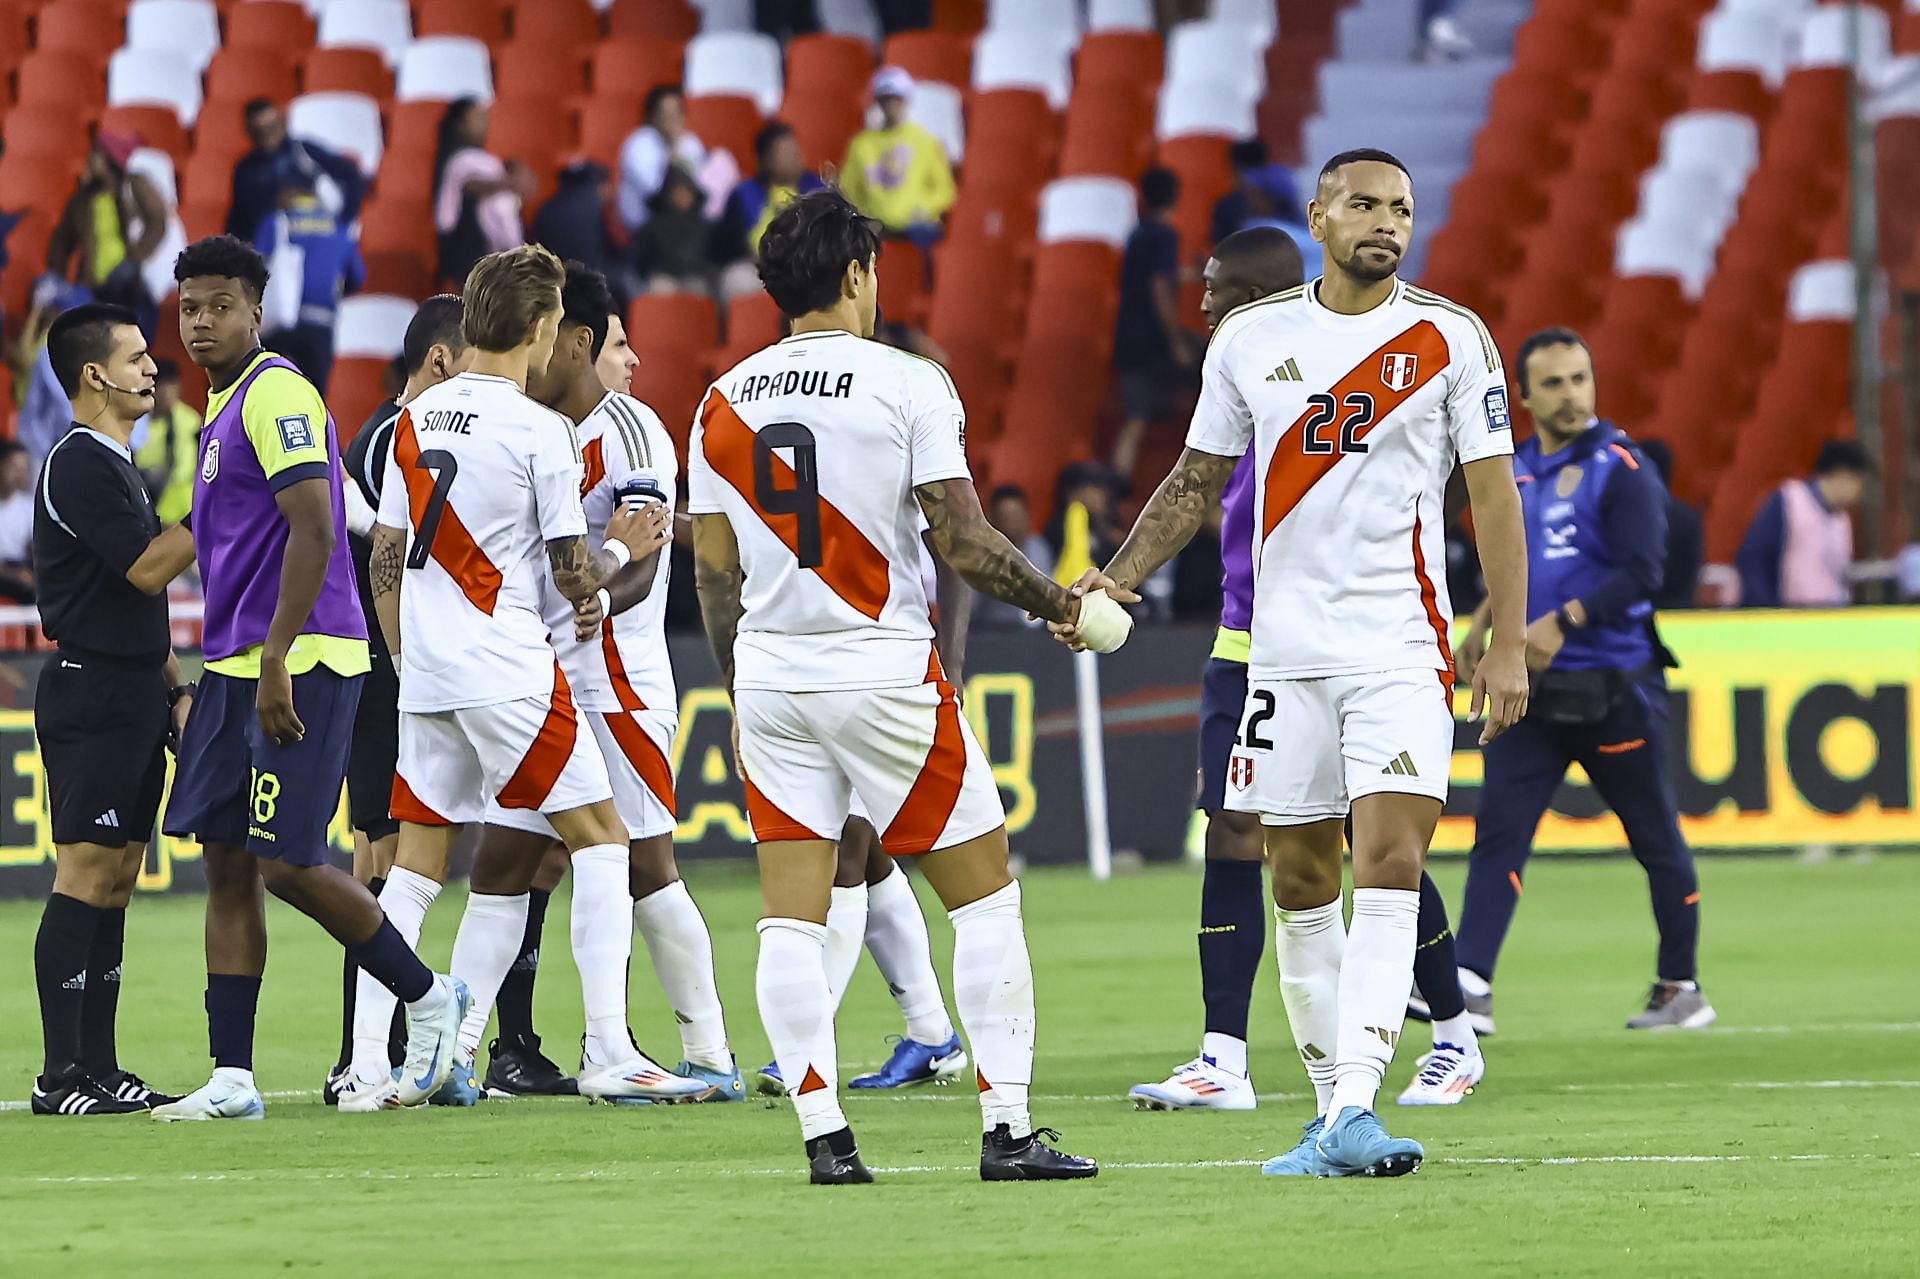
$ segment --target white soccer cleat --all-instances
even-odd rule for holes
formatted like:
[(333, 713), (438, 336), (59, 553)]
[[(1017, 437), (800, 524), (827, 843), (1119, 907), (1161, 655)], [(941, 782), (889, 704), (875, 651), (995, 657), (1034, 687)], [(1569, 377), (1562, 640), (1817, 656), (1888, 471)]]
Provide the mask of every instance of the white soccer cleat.
[(1396, 1101), (1400, 1106), (1457, 1106), (1484, 1077), (1485, 1057), (1477, 1052), (1468, 1055), (1452, 1044), (1440, 1044), (1417, 1060), (1417, 1074)]
[(350, 1071), (336, 1084), (337, 1107), (341, 1113), (370, 1113), (401, 1108), (397, 1075), (378, 1081), (363, 1080)]
[(1246, 1111), (1256, 1109), (1256, 1098), (1250, 1079), (1223, 1069), (1204, 1055), (1179, 1067), (1163, 1082), (1137, 1085), (1127, 1094), (1138, 1110), (1166, 1111), (1208, 1109), (1234, 1111)]
[(578, 1081), (579, 1092), (591, 1103), (684, 1103), (704, 1100), (717, 1090), (710, 1081), (678, 1075), (643, 1054), (637, 1053), (632, 1059), (610, 1066), (599, 1066), (584, 1062)]
[(397, 1085), (397, 1096), (400, 1106), (421, 1105), (450, 1077), (458, 1059), (458, 1033), (471, 1003), (471, 994), (463, 981), (436, 973), (434, 980), (446, 996), (437, 1009), (429, 1013), (417, 1014), (410, 1005), (407, 1016), (409, 1036), (406, 1056)]
[(226, 1119), (259, 1120), (264, 1118), (264, 1102), (248, 1073), (217, 1067), (207, 1083), (179, 1100), (155, 1108), (151, 1113), (155, 1120), (165, 1122), (222, 1120)]

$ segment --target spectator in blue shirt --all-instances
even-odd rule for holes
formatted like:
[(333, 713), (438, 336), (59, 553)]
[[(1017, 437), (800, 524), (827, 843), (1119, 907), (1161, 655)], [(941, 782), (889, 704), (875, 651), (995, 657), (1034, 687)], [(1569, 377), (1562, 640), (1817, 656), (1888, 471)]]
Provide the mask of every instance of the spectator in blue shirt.
[(279, 200), (280, 208), (260, 226), (254, 242), (273, 272), (263, 304), (262, 344), (293, 361), (324, 395), (333, 361), (335, 318), (340, 297), (357, 291), (365, 282), (365, 267), (357, 244), (345, 225), (331, 213), (311, 188), (290, 187)]
[(1180, 283), (1179, 236), (1172, 219), (1180, 194), (1179, 176), (1165, 168), (1152, 168), (1140, 177), (1140, 219), (1125, 245), (1120, 274), (1120, 288), (1113, 344), (1113, 365), (1119, 377), (1123, 423), (1114, 448), (1113, 467), (1123, 478), (1131, 475), (1144, 434), (1151, 423), (1166, 420), (1196, 358), (1197, 338), (1178, 321), (1178, 294)]
[(255, 241), (262, 223), (278, 209), (284, 192), (304, 190), (316, 195), (343, 227), (356, 221), (367, 180), (353, 161), (316, 143), (294, 139), (289, 135), (284, 114), (267, 98), (255, 98), (244, 106), (245, 127), (254, 148), (237, 162), (233, 173), (231, 201), (226, 232), (250, 243)]

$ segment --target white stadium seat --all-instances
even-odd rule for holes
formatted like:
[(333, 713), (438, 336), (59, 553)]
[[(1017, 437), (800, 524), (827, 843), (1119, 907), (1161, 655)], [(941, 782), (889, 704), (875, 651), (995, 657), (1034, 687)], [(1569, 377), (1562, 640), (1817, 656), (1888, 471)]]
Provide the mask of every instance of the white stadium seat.
[(317, 47), (367, 47), (380, 52), (390, 67), (396, 66), (412, 38), (411, 14), (405, 0), (329, 0), (318, 14)]
[(1067, 241), (1099, 241), (1122, 249), (1137, 220), (1137, 203), (1132, 185), (1118, 178), (1089, 176), (1060, 179), (1049, 183), (1041, 195), (1038, 223), (1038, 242), (1045, 244)]
[(323, 92), (296, 97), (289, 106), (288, 129), (291, 135), (319, 142), (354, 159), (364, 173), (371, 174), (377, 170), (383, 150), (383, 132), (379, 107), (373, 99), (361, 94), (341, 92)]
[(1759, 147), (1757, 127), (1752, 119), (1736, 113), (1720, 111), (1691, 111), (1672, 118), (1662, 128), (1659, 165), (1721, 173), (1733, 184), (1742, 185), (1757, 163)]
[(1257, 98), (1253, 93), (1219, 84), (1168, 84), (1163, 85), (1159, 91), (1156, 118), (1156, 138), (1163, 140), (1192, 135), (1220, 136), (1237, 140), (1253, 136), (1257, 131), (1255, 111)]
[(1042, 91), (1055, 111), (1065, 110), (1071, 93), (1071, 45), (1065, 37), (1041, 35), (1031, 31), (988, 31), (980, 35), (974, 44), (973, 89), (984, 91), (1013, 88)]
[(187, 243), (184, 227), (177, 212), (178, 196), (174, 165), (168, 154), (155, 148), (141, 147), (133, 152), (128, 161), (127, 171), (146, 177), (160, 193), (168, 211), (166, 231), (142, 271), (142, 278), (151, 296), (162, 303), (175, 292), (172, 264)]
[(1731, 186), (1720, 172), (1661, 165), (1657, 165), (1642, 178), (1637, 214), (1654, 220), (1687, 214), (1712, 231), (1716, 240), (1732, 222), (1742, 188)]
[(1686, 295), (1698, 299), (1712, 270), (1712, 260), (1719, 236), (1699, 220), (1685, 216), (1651, 218), (1638, 214), (1622, 226), (1616, 237), (1614, 269), (1618, 276), (1668, 276), (1678, 278)]
[(986, 31), (1018, 31), (1066, 36), (1076, 46), (1082, 29), (1079, 0), (990, 0), (985, 27)]
[(1151, 32), (1157, 30), (1152, 0), (1090, 0), (1087, 27), (1088, 32), (1115, 31), (1132, 31)]
[(950, 85), (926, 80), (916, 80), (909, 108), (909, 118), (926, 129), (941, 142), (951, 163), (958, 164), (964, 155), (965, 131), (963, 96), (960, 90)]
[(450, 101), (464, 97), (473, 97), (489, 103), (493, 98), (490, 52), (484, 43), (470, 37), (456, 36), (433, 36), (418, 39), (409, 44), (401, 58), (397, 74), (395, 96), (397, 101)]
[(1891, 56), (1891, 29), (1886, 13), (1869, 5), (1824, 5), (1809, 13), (1801, 30), (1800, 49), (1793, 63), (1797, 67), (1845, 67), (1849, 65), (1849, 8), (1856, 10), (1859, 25), (1860, 71), (1871, 79)]
[(1856, 313), (1855, 273), (1851, 263), (1842, 258), (1809, 263), (1797, 269), (1790, 282), (1787, 307), (1789, 319), (1795, 321), (1851, 321)]
[(816, 6), (823, 30), (830, 33), (858, 38), (877, 47), (881, 43), (884, 33), (872, 0), (816, 0)]
[(1209, 15), (1210, 21), (1217, 24), (1250, 29), (1259, 31), (1262, 45), (1270, 45), (1278, 33), (1278, 20), (1277, 7), (1273, 0), (1213, 0)]
[(692, 4), (701, 14), (701, 33), (706, 34), (733, 33), (749, 33), (755, 30), (753, 0), (692, 0)]
[(777, 114), (784, 94), (781, 45), (771, 37), (753, 32), (728, 31), (711, 34), (703, 32), (688, 43), (685, 54), (684, 88), (688, 96), (727, 95), (751, 98), (765, 116)]
[(125, 47), (146, 50), (163, 50), (192, 57), (197, 70), (203, 72), (221, 44), (218, 12), (210, 0), (134, 0), (127, 13)]
[(358, 295), (343, 299), (337, 309), (335, 323), (335, 355), (340, 358), (389, 358), (401, 352), (406, 330), (418, 306), (410, 299), (385, 295)]
[(173, 108), (183, 126), (192, 129), (202, 102), (201, 73), (186, 59), (157, 56), (152, 49), (121, 48), (112, 55), (108, 65), (107, 106), (163, 106)]
[(1868, 109), (1868, 119), (1875, 121), (1888, 118), (1907, 118), (1920, 116), (1920, 55), (1908, 55), (1890, 59), (1883, 68), (1880, 81), (1884, 87), (1875, 95)]
[(1190, 22), (1175, 27), (1168, 43), (1164, 82), (1184, 86), (1219, 85), (1248, 92), (1257, 99), (1266, 88), (1265, 55), (1267, 47), (1246, 28), (1213, 22)]

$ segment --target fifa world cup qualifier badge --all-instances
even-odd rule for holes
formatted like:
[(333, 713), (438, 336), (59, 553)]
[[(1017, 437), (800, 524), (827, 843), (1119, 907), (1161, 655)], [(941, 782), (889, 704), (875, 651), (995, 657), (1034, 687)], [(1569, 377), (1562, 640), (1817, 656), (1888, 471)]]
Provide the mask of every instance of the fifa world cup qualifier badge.
[(1486, 393), (1484, 399), (1488, 427), (1490, 431), (1505, 432), (1511, 430), (1506, 388), (1502, 386), (1489, 389)]

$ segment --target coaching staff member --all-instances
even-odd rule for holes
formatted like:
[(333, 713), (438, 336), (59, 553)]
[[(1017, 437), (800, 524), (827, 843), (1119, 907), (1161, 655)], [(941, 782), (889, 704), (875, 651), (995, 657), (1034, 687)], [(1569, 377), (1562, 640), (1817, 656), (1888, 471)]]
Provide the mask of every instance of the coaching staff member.
[(75, 422), (50, 452), (37, 483), (32, 545), (43, 628), (59, 649), (42, 667), (35, 699), (35, 724), (47, 780), (57, 872), (35, 942), (35, 967), (45, 1045), (45, 1068), (32, 1089), (33, 1113), (77, 1116), (131, 1113), (177, 1100), (155, 1092), (116, 1060), (115, 1027), (126, 910), (154, 823), (164, 782), (166, 744), (185, 718), (192, 696), (171, 649), (165, 586), (193, 560), (192, 535), (180, 525), (163, 533), (128, 445), (135, 422), (152, 409), (156, 367), (132, 312), (123, 307), (89, 303), (57, 317), (48, 334), (49, 361), (72, 406)]
[[(1629, 1029), (1706, 1027), (1716, 1016), (1696, 982), (1699, 890), (1692, 857), (1678, 829), (1667, 758), (1668, 700), (1663, 668), (1673, 663), (1654, 631), (1652, 598), (1661, 586), (1666, 540), (1666, 493), (1653, 466), (1613, 424), (1595, 418), (1595, 378), (1589, 349), (1571, 329), (1549, 328), (1524, 339), (1515, 361), (1523, 404), (1535, 422), (1535, 435), (1516, 450), (1514, 464), (1523, 506), (1529, 553), (1527, 658), (1536, 689), (1523, 722), (1484, 747), (1484, 778), (1457, 945), (1462, 984), (1472, 1005), (1490, 1016), (1494, 963), (1522, 891), (1522, 874), (1538, 824), (1571, 762), (1578, 762), (1625, 829), (1632, 851), (1647, 874), (1659, 939), (1657, 974), (1644, 1010), (1626, 1023)], [(1459, 658), (1467, 675), (1484, 650), (1487, 618), (1478, 611)]]

